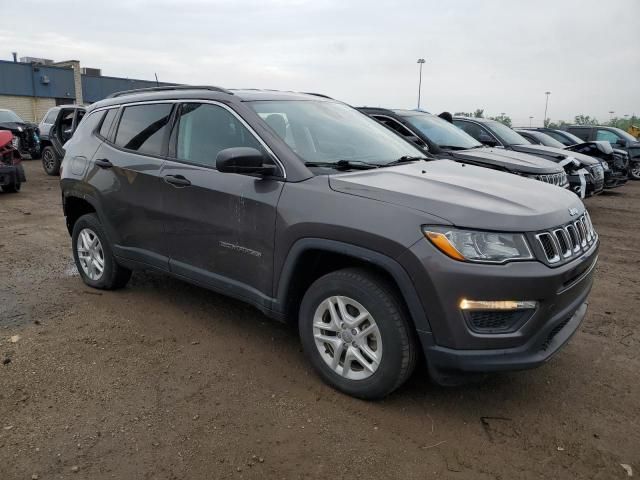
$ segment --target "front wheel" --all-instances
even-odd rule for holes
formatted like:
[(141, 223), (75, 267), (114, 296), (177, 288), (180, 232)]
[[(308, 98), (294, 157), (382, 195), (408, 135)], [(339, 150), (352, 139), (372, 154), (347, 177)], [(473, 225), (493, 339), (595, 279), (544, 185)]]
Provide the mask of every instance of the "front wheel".
[(314, 282), (305, 294), (300, 308), (299, 321), (299, 332), (306, 356), (324, 381), (342, 392), (362, 399), (375, 399), (384, 397), (404, 383), (413, 371), (416, 360), (416, 346), (413, 334), (403, 307), (386, 279), (362, 269), (345, 269), (327, 274)]
[(629, 178), (633, 179), (634, 180), (640, 180), (640, 161), (635, 161), (631, 163), (629, 173)]
[(59, 175), (60, 170), (61, 160), (56, 153), (52, 146), (46, 146), (42, 152), (42, 161), (44, 170), (47, 174), (51, 176), (55, 176)]
[(76, 266), (84, 283), (94, 288), (110, 290), (125, 287), (131, 276), (132, 271), (117, 264), (110, 245), (99, 220), (95, 213), (82, 215), (74, 224), (72, 238), (73, 253)]

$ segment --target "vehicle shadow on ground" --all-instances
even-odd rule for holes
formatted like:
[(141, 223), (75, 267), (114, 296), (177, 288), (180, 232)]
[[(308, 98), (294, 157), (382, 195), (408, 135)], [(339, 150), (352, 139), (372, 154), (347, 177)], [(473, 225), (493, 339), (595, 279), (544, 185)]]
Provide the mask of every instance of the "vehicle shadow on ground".
[[(277, 342), (278, 359), (273, 358), (273, 364), (280, 363), (279, 368), (286, 369), (291, 365), (291, 372), (283, 372), (294, 378), (304, 370), (304, 381), (313, 382), (313, 388), (323, 389), (323, 394), (341, 395), (322, 383), (304, 357), (299, 339), (296, 325), (281, 323), (268, 318), (256, 309), (242, 302), (156, 272), (136, 272), (125, 292), (137, 296), (142, 295), (151, 302), (168, 302), (185, 314), (179, 322), (189, 322), (192, 327), (201, 328), (213, 335), (220, 335), (221, 330), (231, 343), (235, 335), (241, 335), (250, 345), (245, 345), (247, 349), (255, 348), (256, 353), (263, 350), (265, 338)], [(453, 401), (464, 411), (464, 403), (472, 410), (479, 404), (493, 403), (499, 398), (521, 396), (523, 390), (527, 389), (527, 398), (532, 402), (536, 402), (537, 390), (528, 388), (531, 372), (502, 373), (470, 378), (468, 383), (453, 387), (438, 386), (429, 379), (424, 359), (420, 357), (415, 372), (406, 384), (384, 400), (386, 407), (393, 406), (403, 409), (410, 403), (423, 399), (436, 406), (450, 407)]]

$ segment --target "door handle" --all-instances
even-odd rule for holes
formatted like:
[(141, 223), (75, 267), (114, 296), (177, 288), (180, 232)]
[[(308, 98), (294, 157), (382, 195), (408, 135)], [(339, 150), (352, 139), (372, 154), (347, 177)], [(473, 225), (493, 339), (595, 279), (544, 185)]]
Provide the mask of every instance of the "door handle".
[(183, 176), (181, 175), (167, 175), (163, 177), (165, 182), (178, 187), (183, 187), (190, 186), (191, 182)]
[(95, 162), (96, 165), (104, 169), (113, 167), (113, 164), (107, 159), (96, 159)]

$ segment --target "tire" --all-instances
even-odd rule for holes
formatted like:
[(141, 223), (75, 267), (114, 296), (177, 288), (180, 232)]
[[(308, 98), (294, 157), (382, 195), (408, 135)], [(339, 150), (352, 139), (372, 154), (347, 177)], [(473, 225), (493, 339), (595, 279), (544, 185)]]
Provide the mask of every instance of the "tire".
[(640, 180), (640, 161), (632, 161), (630, 165), (628, 177), (633, 180)]
[(46, 146), (42, 151), (42, 162), (45, 173), (51, 176), (55, 176), (59, 175), (60, 171), (61, 160), (56, 153), (52, 146)]
[[(128, 284), (132, 271), (117, 264), (110, 245), (103, 228), (96, 214), (92, 213), (81, 216), (74, 224), (72, 236), (72, 244), (74, 260), (79, 273), (85, 284), (93, 288), (109, 290), (121, 288)], [(83, 258), (81, 262), (79, 248), (79, 242), (83, 242), (80, 246), (83, 251)], [(87, 243), (92, 243), (93, 247), (86, 249)], [(90, 242), (97, 238), (98, 242)], [(98, 271), (101, 263), (102, 271)]]
[[(378, 275), (356, 267), (330, 273), (316, 280), (305, 293), (299, 312), (299, 332), (305, 355), (323, 380), (338, 390), (355, 397), (370, 400), (384, 397), (402, 385), (410, 376), (415, 366), (417, 351), (414, 331), (410, 325), (405, 310), (387, 281)], [(373, 321), (365, 320), (353, 329), (348, 325), (353, 319), (367, 313)], [(341, 326), (334, 325), (334, 320), (343, 322), (346, 317), (347, 322)], [(365, 369), (362, 360), (371, 367)], [(329, 305), (333, 305), (333, 319)], [(364, 339), (359, 330), (368, 335)], [(378, 364), (372, 360), (378, 355)], [(354, 352), (360, 353), (358, 358), (354, 357)], [(318, 341), (315, 335), (322, 335)], [(323, 328), (318, 328), (320, 321)]]
[(16, 180), (14, 183), (3, 187), (3, 191), (7, 192), (8, 193), (18, 193), (21, 189), (21, 182), (20, 182)]

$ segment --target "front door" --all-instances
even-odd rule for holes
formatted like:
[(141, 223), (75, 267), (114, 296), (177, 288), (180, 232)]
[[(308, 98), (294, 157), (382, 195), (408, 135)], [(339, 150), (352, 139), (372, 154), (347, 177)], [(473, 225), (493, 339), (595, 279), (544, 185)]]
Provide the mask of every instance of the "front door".
[(233, 147), (251, 147), (261, 150), (267, 155), (265, 148), (234, 112), (222, 104), (204, 103), (184, 103), (179, 107), (169, 149), (169, 158), (163, 166), (161, 174), (165, 182), (163, 207), (166, 218), (166, 237), (170, 251), (170, 269), (175, 273), (229, 294), (260, 302), (271, 296), (274, 241), (277, 203), (283, 186), (283, 180), (220, 172), (215, 169), (216, 155), (222, 150)]

